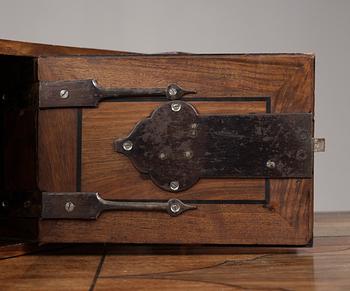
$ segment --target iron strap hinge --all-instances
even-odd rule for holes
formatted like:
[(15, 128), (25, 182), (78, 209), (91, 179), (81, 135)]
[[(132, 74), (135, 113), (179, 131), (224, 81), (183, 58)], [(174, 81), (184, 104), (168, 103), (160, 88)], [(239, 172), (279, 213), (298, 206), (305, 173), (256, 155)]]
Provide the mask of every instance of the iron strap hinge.
[(167, 213), (171, 216), (177, 216), (186, 211), (196, 209), (196, 206), (183, 203), (183, 202), (177, 199), (171, 199), (166, 202), (149, 202), (127, 201), (114, 201), (102, 199), (98, 193), (92, 192), (44, 192), (42, 195), (42, 206), (41, 219), (97, 219), (100, 214), (104, 211), (158, 211)]
[(39, 108), (55, 108), (78, 107), (97, 107), (100, 102), (107, 99), (133, 97), (150, 97), (163, 96), (170, 100), (174, 100), (181, 99), (184, 95), (196, 93), (195, 92), (182, 89), (181, 87), (175, 84), (171, 84), (163, 88), (104, 88), (98, 85), (97, 80), (87, 80), (52, 81), (40, 81), (39, 86)]

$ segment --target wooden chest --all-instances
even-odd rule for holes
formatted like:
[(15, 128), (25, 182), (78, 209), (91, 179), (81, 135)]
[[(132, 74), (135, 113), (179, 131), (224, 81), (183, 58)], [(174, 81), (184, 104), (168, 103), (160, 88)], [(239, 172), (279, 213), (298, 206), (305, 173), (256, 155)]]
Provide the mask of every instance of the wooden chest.
[(313, 165), (314, 143), (313, 133), (314, 95), (314, 56), (310, 54), (170, 54), (148, 55), (20, 44), (3, 41), (1, 50), (2, 148), (1, 210), (4, 238), (18, 235), (35, 238), (41, 243), (78, 242), (271, 245), (311, 245), (313, 225)]

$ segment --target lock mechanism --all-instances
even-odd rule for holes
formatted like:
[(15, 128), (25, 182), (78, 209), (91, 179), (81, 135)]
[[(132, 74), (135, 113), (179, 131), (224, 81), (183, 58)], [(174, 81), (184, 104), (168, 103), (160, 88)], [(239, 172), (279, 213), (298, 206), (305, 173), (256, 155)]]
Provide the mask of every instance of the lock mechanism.
[(202, 178), (311, 178), (312, 176), (313, 147), (312, 128), (313, 114), (305, 113), (263, 114), (232, 115), (199, 115), (194, 107), (190, 103), (179, 100), (175, 100), (162, 105), (153, 112), (150, 117), (140, 121), (127, 137), (115, 140), (114, 145), (115, 151), (128, 157), (139, 172), (148, 175), (156, 185), (167, 191), (174, 192), (186, 190), (194, 185)]

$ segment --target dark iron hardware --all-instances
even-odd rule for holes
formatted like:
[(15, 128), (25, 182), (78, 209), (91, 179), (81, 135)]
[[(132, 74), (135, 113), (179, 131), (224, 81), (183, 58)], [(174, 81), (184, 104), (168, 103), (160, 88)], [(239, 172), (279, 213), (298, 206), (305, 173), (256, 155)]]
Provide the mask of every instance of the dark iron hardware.
[(171, 84), (165, 88), (103, 88), (99, 86), (95, 80), (73, 80), (71, 81), (41, 81), (39, 85), (39, 104), (40, 108), (74, 107), (97, 107), (99, 102), (108, 99), (115, 98), (132, 97), (163, 96), (170, 100), (181, 99), (184, 95), (196, 93), (195, 92), (182, 89), (182, 88), (175, 84)]
[(173, 101), (162, 105), (154, 111), (150, 117), (139, 122), (128, 137), (116, 140), (114, 144), (116, 151), (127, 156), (141, 173), (148, 174), (155, 184), (167, 191), (180, 191), (185, 190), (192, 186), (201, 178), (308, 178), (312, 176), (313, 145), (312, 134), (313, 116), (307, 113), (228, 115), (198, 115), (194, 107), (183, 101)]
[(23, 191), (21, 192), (2, 192), (0, 196), (0, 217), (9, 217), (28, 218), (32, 218), (40, 216), (41, 206), (41, 193), (38, 191)]
[(42, 212), (41, 217), (44, 219), (97, 219), (101, 212), (109, 210), (130, 211), (161, 211), (166, 212), (171, 216), (177, 216), (188, 210), (196, 209), (196, 206), (186, 204), (177, 199), (171, 199), (167, 202), (130, 202), (105, 200), (100, 197), (98, 193), (88, 192), (76, 192), (68, 193), (70, 192), (56, 193), (44, 192), (42, 195)]

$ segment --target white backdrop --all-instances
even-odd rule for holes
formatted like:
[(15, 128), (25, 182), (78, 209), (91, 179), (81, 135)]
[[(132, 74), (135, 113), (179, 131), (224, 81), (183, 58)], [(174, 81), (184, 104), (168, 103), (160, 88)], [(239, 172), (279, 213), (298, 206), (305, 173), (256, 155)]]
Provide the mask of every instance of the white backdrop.
[(326, 153), (317, 154), (315, 161), (315, 210), (324, 211), (350, 210), (350, 193), (349, 189), (350, 175), (350, 71), (350, 1), (298, 0), (249, 0), (225, 1), (173, 0), (142, 1), (128, 0), (121, 1), (45, 0), (0, 0), (0, 38), (57, 44), (151, 53), (155, 52), (176, 51), (216, 53), (281, 52), (316, 52), (316, 136), (326, 137), (327, 143)]

